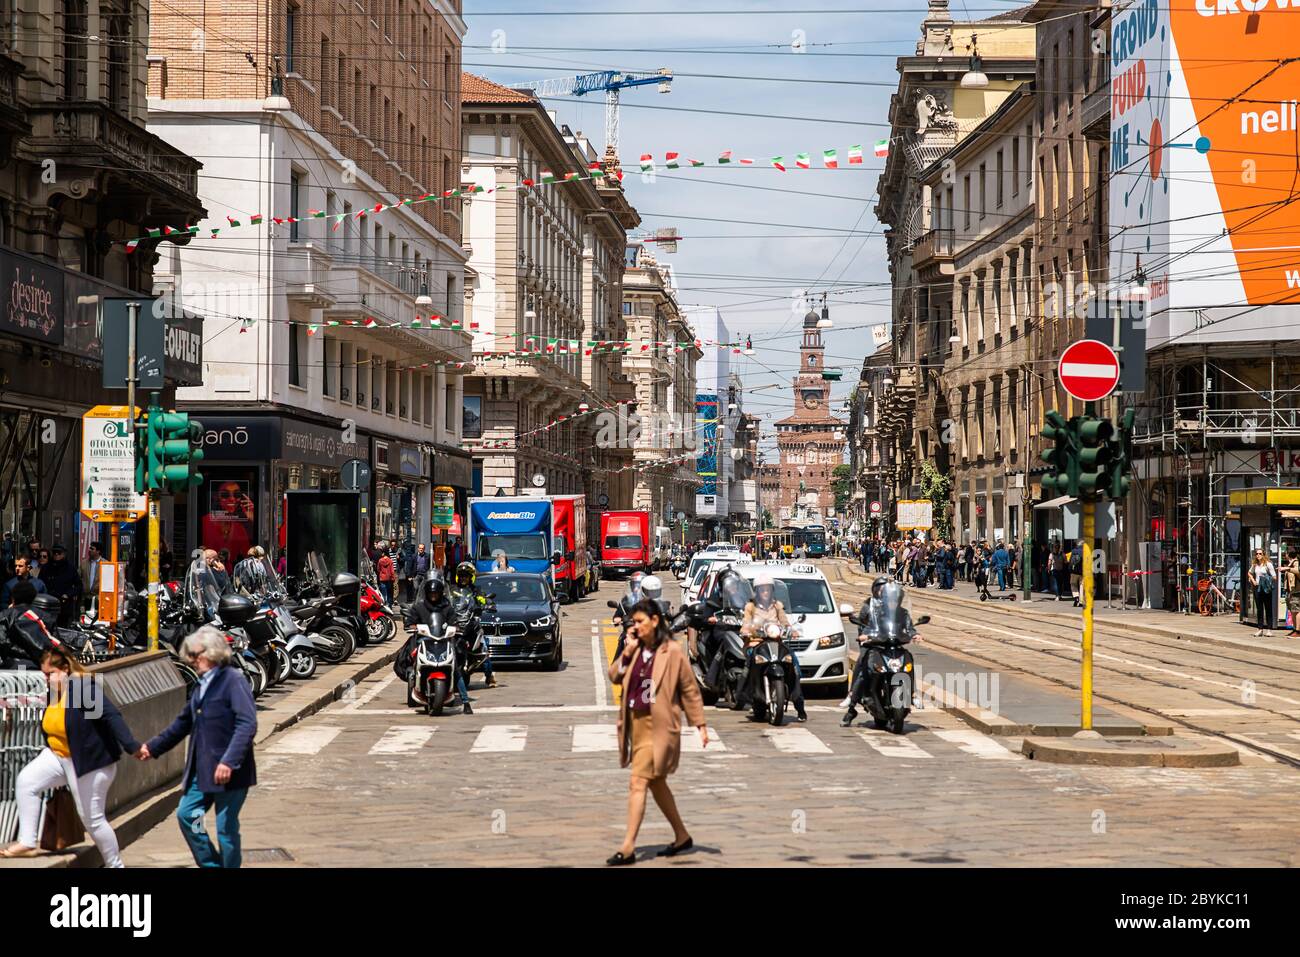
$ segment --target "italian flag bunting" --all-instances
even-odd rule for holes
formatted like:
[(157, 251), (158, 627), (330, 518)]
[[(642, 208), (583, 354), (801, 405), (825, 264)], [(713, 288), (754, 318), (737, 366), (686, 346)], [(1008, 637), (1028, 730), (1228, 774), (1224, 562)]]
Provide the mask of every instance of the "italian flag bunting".
[(640, 169), (643, 173), (652, 170), (654, 165), (652, 154), (647, 153), (640, 156)]
[(675, 169), (679, 168), (679, 163), (678, 161), (679, 153), (675, 152), (669, 152), (665, 154), (666, 166), (670, 169)]
[(702, 167), (706, 164), (702, 161), (696, 160), (691, 158), (689, 161), (691, 167)]
[(834, 169), (838, 168), (838, 163), (837, 150), (833, 149), (828, 149), (823, 151), (823, 162), (825, 168)]
[(372, 317), (366, 317), (366, 318), (363, 324), (364, 328), (370, 329), (371, 328), (375, 328), (377, 324), (376, 320)]
[(541, 183), (546, 184), (550, 184), (555, 182), (555, 176), (552, 171), (543, 169), (541, 172)]
[(810, 156), (806, 153), (800, 153), (796, 155), (796, 166), (801, 169), (810, 169)]
[(127, 240), (125, 253), (130, 254), (134, 252), (138, 246), (140, 241), (139, 239)]
[(232, 227), (238, 227), (242, 224), (237, 220), (227, 215), (226, 217), (230, 226)]
[(889, 150), (889, 139), (882, 139), (875, 143), (874, 153), (876, 157), (884, 157), (888, 156)]
[(733, 150), (728, 150), (721, 153), (718, 158), (719, 165), (732, 163)]
[(569, 182), (580, 178), (580, 173), (576, 172), (565, 172), (563, 179), (564, 182)]
[(848, 148), (848, 161), (849, 165), (862, 165), (862, 147), (859, 145), (855, 145)]
[(257, 225), (263, 223), (263, 216), (260, 214), (255, 214), (250, 217), (250, 225)]
[(773, 158), (771, 162), (772, 166), (783, 172), (788, 171), (784, 164), (783, 157), (779, 156)]
[(743, 158), (738, 161), (742, 165), (753, 165), (755, 161), (751, 158)]
[(462, 320), (457, 319), (453, 319), (451, 323), (451, 330), (459, 330), (463, 329), (463, 324)]

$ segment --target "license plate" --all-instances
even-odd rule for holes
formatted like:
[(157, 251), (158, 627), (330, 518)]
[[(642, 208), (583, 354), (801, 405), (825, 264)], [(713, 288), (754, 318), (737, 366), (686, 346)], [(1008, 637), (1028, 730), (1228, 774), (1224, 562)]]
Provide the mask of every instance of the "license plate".
[(509, 638), (504, 636), (491, 636), (489, 639), (490, 646), (504, 646), (509, 644)]

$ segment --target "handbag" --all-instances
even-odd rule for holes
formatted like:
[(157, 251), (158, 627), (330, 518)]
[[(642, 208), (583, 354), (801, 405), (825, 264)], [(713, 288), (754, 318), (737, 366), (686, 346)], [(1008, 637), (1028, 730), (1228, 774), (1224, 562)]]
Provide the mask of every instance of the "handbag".
[(82, 842), (85, 832), (76, 805), (75, 799), (68, 788), (62, 787), (54, 791), (46, 806), (44, 823), (39, 843), (41, 849), (49, 851), (60, 851)]

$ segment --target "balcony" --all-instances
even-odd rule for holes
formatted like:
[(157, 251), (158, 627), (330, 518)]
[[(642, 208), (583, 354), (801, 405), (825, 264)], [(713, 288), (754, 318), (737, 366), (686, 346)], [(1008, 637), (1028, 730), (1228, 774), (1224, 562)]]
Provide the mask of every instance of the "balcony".
[(290, 244), (283, 259), (285, 292), (290, 301), (301, 303), (314, 308), (327, 308), (335, 305), (339, 299), (331, 289), (332, 258), (323, 250), (312, 243)]
[[(33, 129), (19, 147), (35, 163), (51, 157), (71, 169), (81, 167), (94, 171), (106, 171), (105, 192), (111, 183), (111, 199), (125, 207), (136, 206), (147, 210), (146, 222), (195, 222), (205, 213), (197, 197), (197, 175), (202, 164), (126, 118), (104, 103), (84, 101), (52, 101), (29, 105), (26, 110)], [(70, 178), (67, 173), (60, 173), (60, 179)]]
[[(452, 317), (443, 317), (443, 328), (412, 328), (410, 324), (418, 313), (426, 323), (432, 307), (416, 307), (412, 295), (366, 266), (356, 264), (332, 265), (329, 271), (327, 294), (335, 301), (323, 308), (325, 322), (335, 321), (348, 326), (360, 326), (369, 318), (376, 320), (385, 330), (379, 334), (385, 342), (413, 355), (428, 356), (446, 361), (470, 361), (470, 334), (463, 330), (451, 330), (447, 325), (451, 318), (460, 319), (462, 311), (457, 303)], [(323, 261), (328, 257), (317, 247), (313, 253)]]
[(1091, 139), (1105, 140), (1109, 138), (1110, 116), (1110, 86), (1108, 80), (1099, 82), (1096, 88), (1084, 96), (1081, 112), (1081, 123), (1085, 136)]
[(952, 275), (954, 270), (953, 263), (953, 230), (949, 228), (933, 228), (926, 232), (917, 240), (913, 252), (913, 264), (918, 270), (928, 266), (936, 266), (943, 275)]
[(5, 54), (5, 38), (0, 36), (0, 135), (7, 134), (25, 135), (30, 129), (24, 112), (17, 102), (17, 81), (23, 70), (22, 62)]

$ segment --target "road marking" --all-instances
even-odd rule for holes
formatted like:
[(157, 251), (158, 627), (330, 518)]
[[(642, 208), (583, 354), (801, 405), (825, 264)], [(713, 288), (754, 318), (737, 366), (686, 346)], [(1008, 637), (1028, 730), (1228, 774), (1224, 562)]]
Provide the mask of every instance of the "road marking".
[(395, 674), (390, 674), (371, 688), (359, 698), (347, 702), (341, 710), (348, 711), (356, 711), (373, 700), (398, 678)]
[(482, 728), (469, 752), (473, 753), (504, 752), (516, 752), (523, 751), (526, 744), (528, 727), (524, 725), (493, 725)]
[(805, 728), (793, 727), (769, 728), (763, 732), (763, 737), (768, 738), (778, 750), (784, 753), (809, 754), (832, 754), (832, 750), (815, 735)]
[(683, 753), (714, 753), (727, 751), (726, 746), (713, 728), (709, 727), (709, 742), (706, 748), (702, 743), (698, 728), (692, 727), (683, 727), (681, 734), (681, 745)]
[(610, 724), (586, 724), (573, 726), (573, 733), (571, 750), (576, 753), (587, 753), (617, 750), (617, 726)]
[(862, 729), (854, 732), (883, 757), (910, 759), (929, 759), (933, 756), (921, 748), (913, 741), (906, 737), (891, 734), (885, 731), (870, 729)]
[(609, 701), (607, 687), (608, 677), (606, 668), (602, 666), (602, 642), (600, 636), (593, 634), (592, 641), (593, 670), (596, 689), (596, 704), (600, 707), (606, 706)]
[(289, 731), (269, 746), (261, 750), (269, 754), (287, 754), (314, 755), (331, 742), (344, 728), (336, 726), (321, 726), (310, 728), (301, 728)]
[[(475, 706), (474, 715), (518, 714), (529, 713), (576, 712), (617, 712), (617, 705), (558, 705), (536, 706), (508, 706), (483, 708)], [(416, 713), (410, 708), (403, 709), (367, 709), (355, 713), (365, 716), (401, 716), (412, 717)]]
[(437, 725), (408, 725), (390, 727), (377, 743), (369, 750), (368, 754), (401, 754), (418, 752), (435, 732)]
[(934, 730), (934, 734), (943, 740), (958, 746), (961, 751), (983, 759), (1002, 760), (1024, 760), (1023, 755), (1016, 754), (988, 736), (973, 730)]

